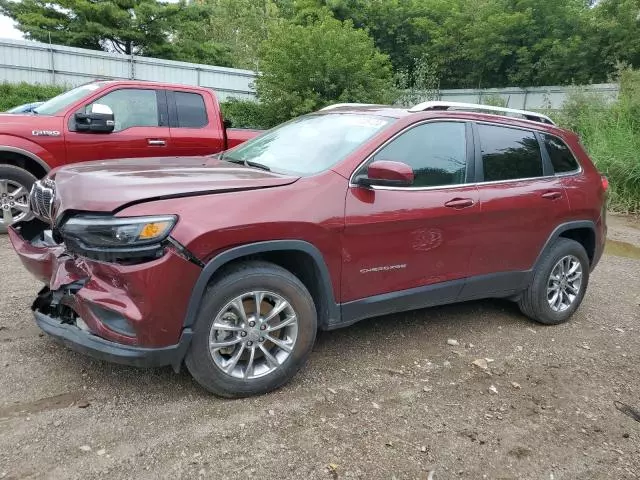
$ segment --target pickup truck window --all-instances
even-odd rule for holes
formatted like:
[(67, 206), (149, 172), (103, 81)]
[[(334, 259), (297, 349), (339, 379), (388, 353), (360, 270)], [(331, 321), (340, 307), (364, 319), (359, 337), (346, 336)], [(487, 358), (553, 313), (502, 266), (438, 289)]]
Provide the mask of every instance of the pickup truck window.
[(115, 126), (114, 131), (119, 131), (138, 126), (143, 127), (155, 127), (159, 126), (159, 122), (157, 96), (156, 90), (144, 89), (120, 89), (111, 92), (95, 100), (84, 108), (86, 112), (90, 112), (92, 104), (100, 104), (109, 106), (114, 114)]
[(81, 99), (96, 91), (104, 86), (104, 82), (96, 82), (94, 83), (86, 84), (75, 88), (61, 94), (47, 101), (35, 109), (34, 113), (41, 115), (55, 115)]
[(396, 119), (387, 117), (370, 115), (332, 113), (334, 114), (309, 115), (297, 118), (224, 153), (221, 159), (232, 161), (254, 163), (264, 166), (275, 172), (306, 176), (315, 174), (329, 169)]
[(203, 97), (199, 94), (186, 92), (174, 91), (174, 96), (176, 104), (178, 128), (201, 128), (208, 124), (207, 113)]

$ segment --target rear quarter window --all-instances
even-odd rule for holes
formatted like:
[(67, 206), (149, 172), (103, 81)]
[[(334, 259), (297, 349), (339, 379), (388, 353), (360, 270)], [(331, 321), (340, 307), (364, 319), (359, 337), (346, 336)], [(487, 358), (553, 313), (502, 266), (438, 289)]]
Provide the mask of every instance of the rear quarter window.
[(577, 171), (579, 168), (577, 161), (568, 146), (560, 139), (554, 136), (546, 134), (542, 134), (545, 147), (549, 155), (555, 173), (567, 173)]

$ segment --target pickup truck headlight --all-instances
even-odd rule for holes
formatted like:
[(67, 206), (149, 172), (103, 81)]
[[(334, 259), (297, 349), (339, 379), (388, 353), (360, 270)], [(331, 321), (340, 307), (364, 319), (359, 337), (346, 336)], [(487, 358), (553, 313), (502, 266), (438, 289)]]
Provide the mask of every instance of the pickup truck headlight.
[(117, 217), (83, 216), (72, 217), (62, 225), (60, 232), (69, 251), (106, 261), (137, 257), (141, 258), (156, 257), (162, 250), (162, 243), (169, 235), (177, 220), (177, 216), (171, 215), (164, 216), (130, 217), (121, 218)]

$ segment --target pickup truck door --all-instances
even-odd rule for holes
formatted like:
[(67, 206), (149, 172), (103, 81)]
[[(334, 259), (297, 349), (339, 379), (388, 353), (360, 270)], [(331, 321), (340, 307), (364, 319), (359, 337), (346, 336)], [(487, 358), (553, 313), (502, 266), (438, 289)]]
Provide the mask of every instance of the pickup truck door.
[(94, 103), (108, 106), (114, 112), (115, 128), (112, 133), (75, 132), (74, 111), (67, 120), (67, 130), (65, 134), (67, 157), (69, 163), (94, 160), (121, 158), (154, 157), (167, 155), (170, 139), (166, 101), (163, 92), (150, 88), (120, 88), (111, 91), (82, 107), (79, 111), (88, 111)]
[(225, 150), (225, 143), (224, 126), (221, 122), (218, 106), (211, 95), (176, 89), (166, 90), (171, 140), (167, 155), (175, 156), (195, 156), (213, 154)]

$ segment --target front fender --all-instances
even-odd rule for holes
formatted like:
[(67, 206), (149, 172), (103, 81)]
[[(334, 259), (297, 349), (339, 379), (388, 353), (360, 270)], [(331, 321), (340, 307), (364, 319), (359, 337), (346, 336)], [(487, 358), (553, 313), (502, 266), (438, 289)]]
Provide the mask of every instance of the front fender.
[(0, 152), (8, 152), (20, 154), (33, 160), (36, 162), (47, 172), (58, 163), (54, 155), (42, 146), (25, 138), (13, 135), (4, 134), (0, 136)]
[(317, 269), (322, 296), (326, 301), (326, 306), (328, 315), (327, 324), (340, 323), (341, 314), (339, 306), (336, 302), (328, 268), (320, 251), (310, 243), (300, 240), (272, 240), (243, 245), (226, 250), (212, 258), (204, 267), (192, 290), (183, 327), (188, 328), (194, 324), (207, 286), (216, 272), (225, 265), (234, 260), (239, 258), (257, 254), (278, 251), (300, 251), (310, 256), (313, 260)]

